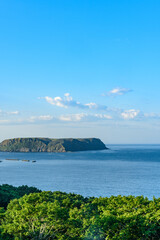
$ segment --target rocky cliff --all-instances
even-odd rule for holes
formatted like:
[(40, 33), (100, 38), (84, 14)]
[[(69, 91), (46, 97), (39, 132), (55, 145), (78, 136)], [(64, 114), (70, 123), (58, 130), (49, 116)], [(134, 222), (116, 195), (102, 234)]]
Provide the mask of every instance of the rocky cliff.
[(7, 139), (0, 143), (0, 151), (9, 152), (72, 152), (79, 151), (98, 150), (102, 150), (107, 149), (105, 145), (100, 139), (96, 138), (82, 138), (74, 139), (72, 138), (60, 139), (40, 138), (16, 138), (12, 139)]

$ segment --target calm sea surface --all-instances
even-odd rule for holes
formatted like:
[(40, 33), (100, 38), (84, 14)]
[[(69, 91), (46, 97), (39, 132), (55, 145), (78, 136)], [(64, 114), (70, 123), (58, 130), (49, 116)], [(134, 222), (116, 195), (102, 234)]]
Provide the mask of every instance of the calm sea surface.
[[(160, 197), (160, 145), (107, 145), (111, 150), (85, 152), (67, 153), (0, 153), (0, 179), (0, 185), (5, 183), (14, 185), (15, 186), (23, 185), (34, 186), (42, 190), (61, 191), (78, 193), (84, 196), (99, 196), (124, 195), (143, 195), (151, 199), (153, 196)], [(4, 160), (7, 158), (21, 159), (18, 161), (12, 161)], [(23, 162), (22, 159), (30, 160), (30, 162)], [(35, 163), (31, 162), (36, 159)]]

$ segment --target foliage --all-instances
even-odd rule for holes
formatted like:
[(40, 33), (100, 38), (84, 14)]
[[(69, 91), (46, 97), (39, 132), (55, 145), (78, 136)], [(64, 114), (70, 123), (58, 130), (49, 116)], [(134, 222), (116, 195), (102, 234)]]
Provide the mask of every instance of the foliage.
[(1, 239), (27, 240), (32, 239), (38, 240), (42, 239), (73, 240), (106, 240), (110, 239), (117, 240), (156, 240), (160, 239), (160, 199), (154, 199), (151, 201), (141, 196), (137, 197), (129, 196), (121, 196), (105, 198), (84, 198), (83, 196), (75, 194), (69, 194), (61, 192), (41, 192), (39, 193), (32, 193), (24, 196), (18, 199), (14, 199), (9, 203), (6, 212), (1, 207), (0, 212), (1, 220), (0, 225)]
[(41, 192), (40, 190), (34, 187), (29, 187), (25, 185), (17, 187), (11, 186), (13, 185), (4, 184), (2, 185), (0, 185), (0, 207), (2, 207), (6, 208), (11, 199), (19, 198), (26, 194), (35, 193)]

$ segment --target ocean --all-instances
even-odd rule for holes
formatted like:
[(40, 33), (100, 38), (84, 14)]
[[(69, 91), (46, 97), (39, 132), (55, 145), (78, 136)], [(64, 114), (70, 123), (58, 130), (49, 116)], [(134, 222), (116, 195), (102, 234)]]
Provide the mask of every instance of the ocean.
[[(67, 153), (8, 153), (0, 152), (0, 179), (0, 184), (10, 184), (14, 186), (26, 185), (30, 186), (34, 186), (42, 190), (51, 191), (59, 191), (75, 193), (85, 196), (105, 197), (121, 195), (129, 196), (130, 195), (138, 196), (142, 195), (151, 199), (155, 196), (156, 198), (160, 197), (160, 145), (107, 145), (110, 150)], [(5, 159), (19, 159), (19, 161), (7, 160)], [(29, 162), (21, 160), (30, 160)]]

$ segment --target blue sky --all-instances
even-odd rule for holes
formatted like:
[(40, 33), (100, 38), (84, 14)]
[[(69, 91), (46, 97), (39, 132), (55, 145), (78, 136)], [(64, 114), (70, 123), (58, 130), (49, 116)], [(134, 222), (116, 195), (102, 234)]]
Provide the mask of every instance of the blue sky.
[(17, 1), (6, 0), (0, 2), (0, 107), (0, 130), (1, 134), (0, 141), (6, 138), (31, 136), (40, 137), (99, 137), (106, 143), (160, 143), (160, 110), (159, 106), (160, 100), (160, 69), (159, 65), (160, 59), (160, 0), (130, 0), (107, 0), (76, 0), (53, 0)]

